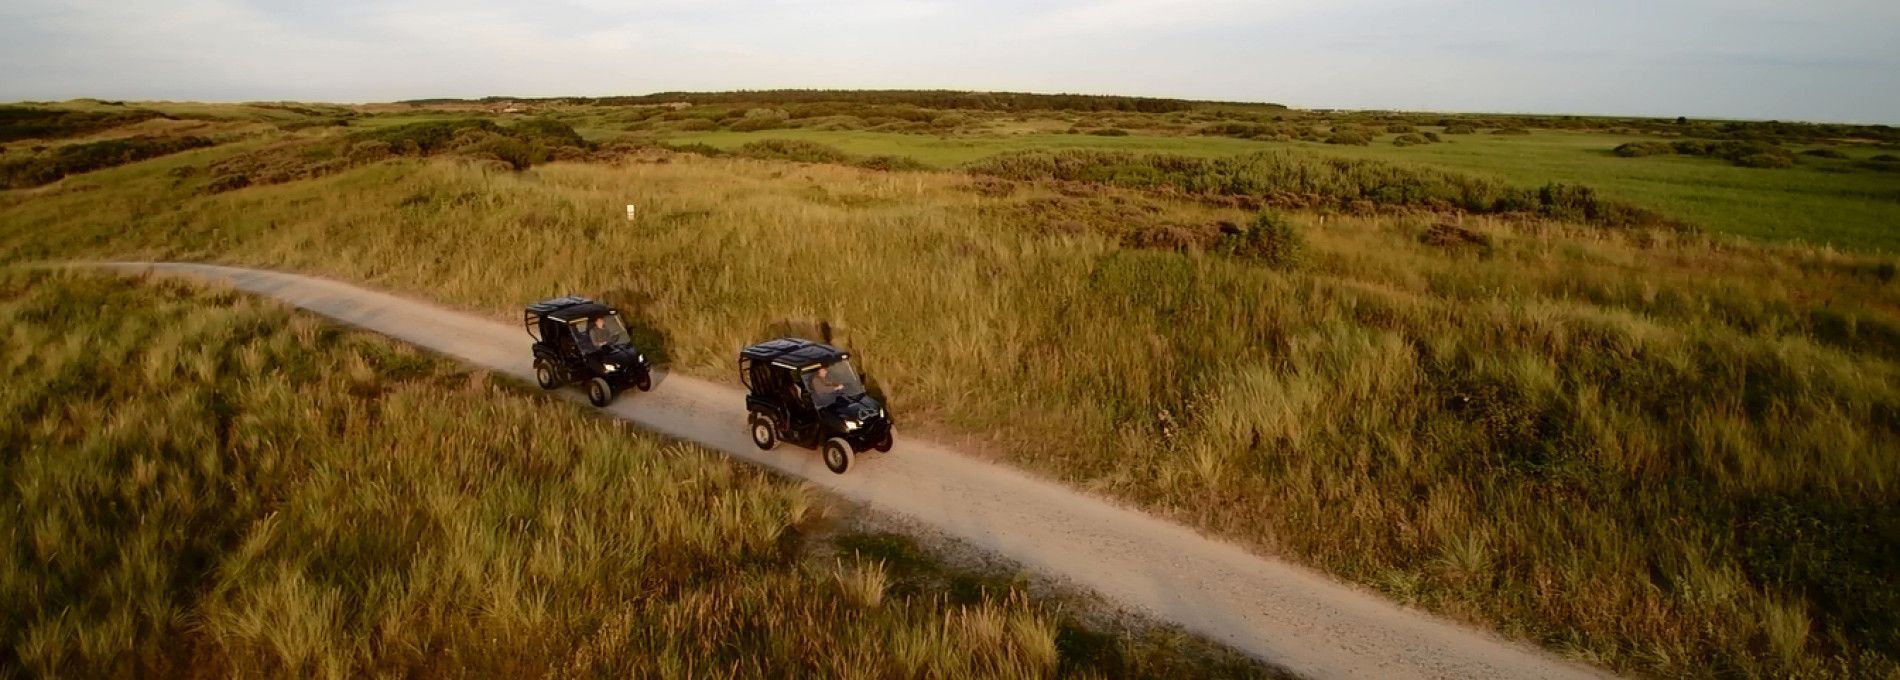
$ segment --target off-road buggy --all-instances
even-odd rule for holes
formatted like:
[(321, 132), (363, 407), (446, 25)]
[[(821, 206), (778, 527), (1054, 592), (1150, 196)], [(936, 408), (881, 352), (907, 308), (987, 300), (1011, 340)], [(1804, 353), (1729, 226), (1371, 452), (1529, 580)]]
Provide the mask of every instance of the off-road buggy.
[(748, 392), (746, 400), (752, 440), (760, 449), (773, 450), (781, 440), (820, 449), (824, 463), (833, 473), (844, 474), (854, 462), (856, 454), (868, 450), (889, 451), (894, 444), (892, 421), (882, 403), (867, 394), (849, 360), (849, 353), (831, 345), (787, 336), (743, 348), (739, 358), (740, 377)]
[(651, 371), (645, 356), (635, 348), (617, 311), (588, 298), (567, 296), (529, 304), (524, 311), (524, 326), (533, 340), (534, 371), (540, 387), (551, 390), (577, 382), (584, 383), (589, 400), (596, 406), (606, 406), (617, 393), (630, 387), (645, 391), (651, 389)]

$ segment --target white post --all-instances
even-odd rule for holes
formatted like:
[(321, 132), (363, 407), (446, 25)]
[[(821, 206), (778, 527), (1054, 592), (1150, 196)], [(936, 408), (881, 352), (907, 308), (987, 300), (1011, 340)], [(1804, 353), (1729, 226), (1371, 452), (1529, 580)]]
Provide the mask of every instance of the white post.
[(626, 204), (626, 216), (628, 221), (632, 221), (635, 220), (636, 214), (636, 206), (633, 204)]

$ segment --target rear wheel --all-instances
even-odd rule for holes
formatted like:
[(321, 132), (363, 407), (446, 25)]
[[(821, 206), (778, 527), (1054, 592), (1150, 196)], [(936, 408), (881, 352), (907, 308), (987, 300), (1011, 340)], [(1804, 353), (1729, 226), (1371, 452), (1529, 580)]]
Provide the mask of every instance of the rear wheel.
[(754, 444), (762, 450), (772, 450), (777, 446), (778, 442), (775, 423), (771, 417), (763, 414), (753, 413), (750, 419), (750, 428)]
[(614, 394), (612, 386), (603, 378), (595, 377), (588, 382), (588, 398), (595, 407), (605, 407), (612, 401)]
[(854, 462), (855, 454), (850, 444), (841, 438), (832, 438), (825, 442), (822, 449), (822, 455), (827, 468), (837, 474), (844, 474)]
[(544, 389), (553, 389), (559, 386), (558, 377), (550, 364), (546, 360), (537, 358), (533, 365), (535, 376), (540, 387)]

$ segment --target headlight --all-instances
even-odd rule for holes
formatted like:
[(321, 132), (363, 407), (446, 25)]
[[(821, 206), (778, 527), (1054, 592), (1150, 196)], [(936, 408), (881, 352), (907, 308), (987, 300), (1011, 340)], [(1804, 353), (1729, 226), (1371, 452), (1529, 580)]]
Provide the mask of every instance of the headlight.
[(603, 368), (604, 372), (608, 373), (612, 373), (616, 372), (620, 368), (617, 364), (611, 363), (604, 363)]
[(636, 357), (639, 362), (643, 363), (647, 362), (642, 352), (636, 355)]
[(854, 419), (848, 419), (843, 421), (843, 425), (846, 432), (854, 431), (860, 427), (861, 427), (861, 422)]

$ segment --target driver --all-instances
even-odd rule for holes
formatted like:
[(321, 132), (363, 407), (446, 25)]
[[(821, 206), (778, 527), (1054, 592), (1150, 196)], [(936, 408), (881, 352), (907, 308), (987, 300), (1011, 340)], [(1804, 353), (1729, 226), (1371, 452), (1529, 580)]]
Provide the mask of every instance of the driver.
[(843, 387), (841, 383), (831, 380), (828, 373), (828, 367), (820, 366), (812, 382), (815, 390), (820, 398), (829, 397), (841, 394)]
[(584, 335), (590, 344), (591, 348), (597, 348), (605, 346), (609, 341), (609, 334), (605, 326), (605, 317), (594, 317), (591, 324), (584, 327)]

